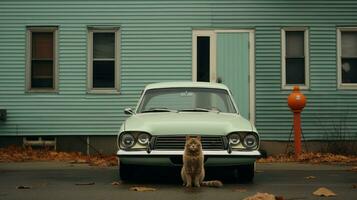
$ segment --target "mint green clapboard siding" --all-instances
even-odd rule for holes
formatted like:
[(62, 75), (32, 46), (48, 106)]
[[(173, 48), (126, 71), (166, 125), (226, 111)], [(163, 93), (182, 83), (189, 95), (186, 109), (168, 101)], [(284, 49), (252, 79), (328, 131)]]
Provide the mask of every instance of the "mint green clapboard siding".
[(228, 86), (232, 93), (234, 99), (239, 109), (240, 114), (249, 120), (249, 82), (248, 78), (249, 74), (249, 51), (248, 47), (249, 37), (249, 33), (218, 33), (217, 36), (217, 77), (220, 77), (222, 79), (222, 83)]
[[(9, 1), (4, 0), (0, 2), (0, 107), (8, 109), (8, 120), (0, 123), (0, 135), (115, 135), (125, 117), (122, 112), (124, 107), (134, 106), (144, 85), (148, 83), (163, 81), (191, 80), (192, 68), (192, 29), (209, 28), (234, 29), (254, 29), (255, 33), (256, 113), (256, 125), (264, 140), (287, 140), (291, 127), (292, 115), (286, 105), (286, 98), (290, 91), (281, 90), (280, 35), (281, 26), (301, 26), (308, 27), (310, 40), (310, 89), (304, 92), (308, 99), (308, 104), (302, 115), (303, 131), (307, 139), (325, 139), (324, 133), (331, 128), (332, 122), (346, 117), (347, 133), (351, 136), (356, 136), (357, 124), (357, 90), (338, 90), (336, 84), (336, 26), (357, 26), (357, 1), (351, 0), (346, 1), (332, 0), (321, 1), (315, 0), (226, 0), (172, 0), (142, 1), (120, 0), (96, 1), (64, 0), (51, 1), (13, 0)], [(87, 25), (116, 25), (121, 27), (121, 86), (119, 95), (86, 94), (87, 50)], [(59, 25), (59, 94), (25, 94), (25, 35), (26, 27), (35, 25), (52, 26)]]

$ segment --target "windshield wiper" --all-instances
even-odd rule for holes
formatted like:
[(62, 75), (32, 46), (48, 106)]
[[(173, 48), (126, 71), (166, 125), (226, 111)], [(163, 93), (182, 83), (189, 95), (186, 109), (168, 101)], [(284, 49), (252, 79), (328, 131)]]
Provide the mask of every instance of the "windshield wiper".
[(202, 108), (193, 108), (191, 109), (183, 109), (178, 111), (183, 112), (217, 112), (219, 111), (213, 110)]
[(176, 110), (172, 110), (167, 108), (150, 108), (152, 109), (142, 111), (141, 113), (156, 112), (178, 112)]

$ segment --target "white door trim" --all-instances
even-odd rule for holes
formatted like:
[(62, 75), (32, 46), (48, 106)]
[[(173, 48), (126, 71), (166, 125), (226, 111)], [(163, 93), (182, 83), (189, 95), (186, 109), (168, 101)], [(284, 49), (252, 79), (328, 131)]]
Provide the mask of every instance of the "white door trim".
[(218, 29), (214, 30), (193, 30), (192, 33), (192, 81), (197, 82), (197, 36), (210, 36), (210, 82), (216, 82), (217, 77), (216, 54), (216, 41), (217, 33), (235, 32), (240, 33), (245, 33), (243, 32), (249, 33), (249, 79), (248, 77), (249, 83), (249, 102), (250, 106), (249, 111), (249, 118), (252, 123), (255, 123), (255, 30), (249, 29), (241, 29), (237, 30), (225, 29)]

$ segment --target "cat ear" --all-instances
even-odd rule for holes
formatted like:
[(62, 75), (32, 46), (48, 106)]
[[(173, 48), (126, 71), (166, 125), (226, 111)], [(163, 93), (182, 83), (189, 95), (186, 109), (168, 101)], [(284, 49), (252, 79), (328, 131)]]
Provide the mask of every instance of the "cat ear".
[(201, 140), (201, 136), (199, 136), (195, 137), (199, 140)]

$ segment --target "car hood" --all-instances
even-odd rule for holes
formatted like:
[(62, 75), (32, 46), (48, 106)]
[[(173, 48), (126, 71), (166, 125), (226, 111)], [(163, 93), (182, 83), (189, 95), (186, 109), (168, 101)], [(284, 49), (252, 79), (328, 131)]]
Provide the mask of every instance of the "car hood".
[(144, 113), (136, 114), (127, 119), (123, 128), (126, 131), (142, 131), (147, 132), (153, 135), (182, 135), (191, 134), (214, 135), (225, 135), (231, 132), (238, 131), (256, 131), (249, 121), (237, 114), (229, 113), (203, 112), (162, 112), (158, 113)]

